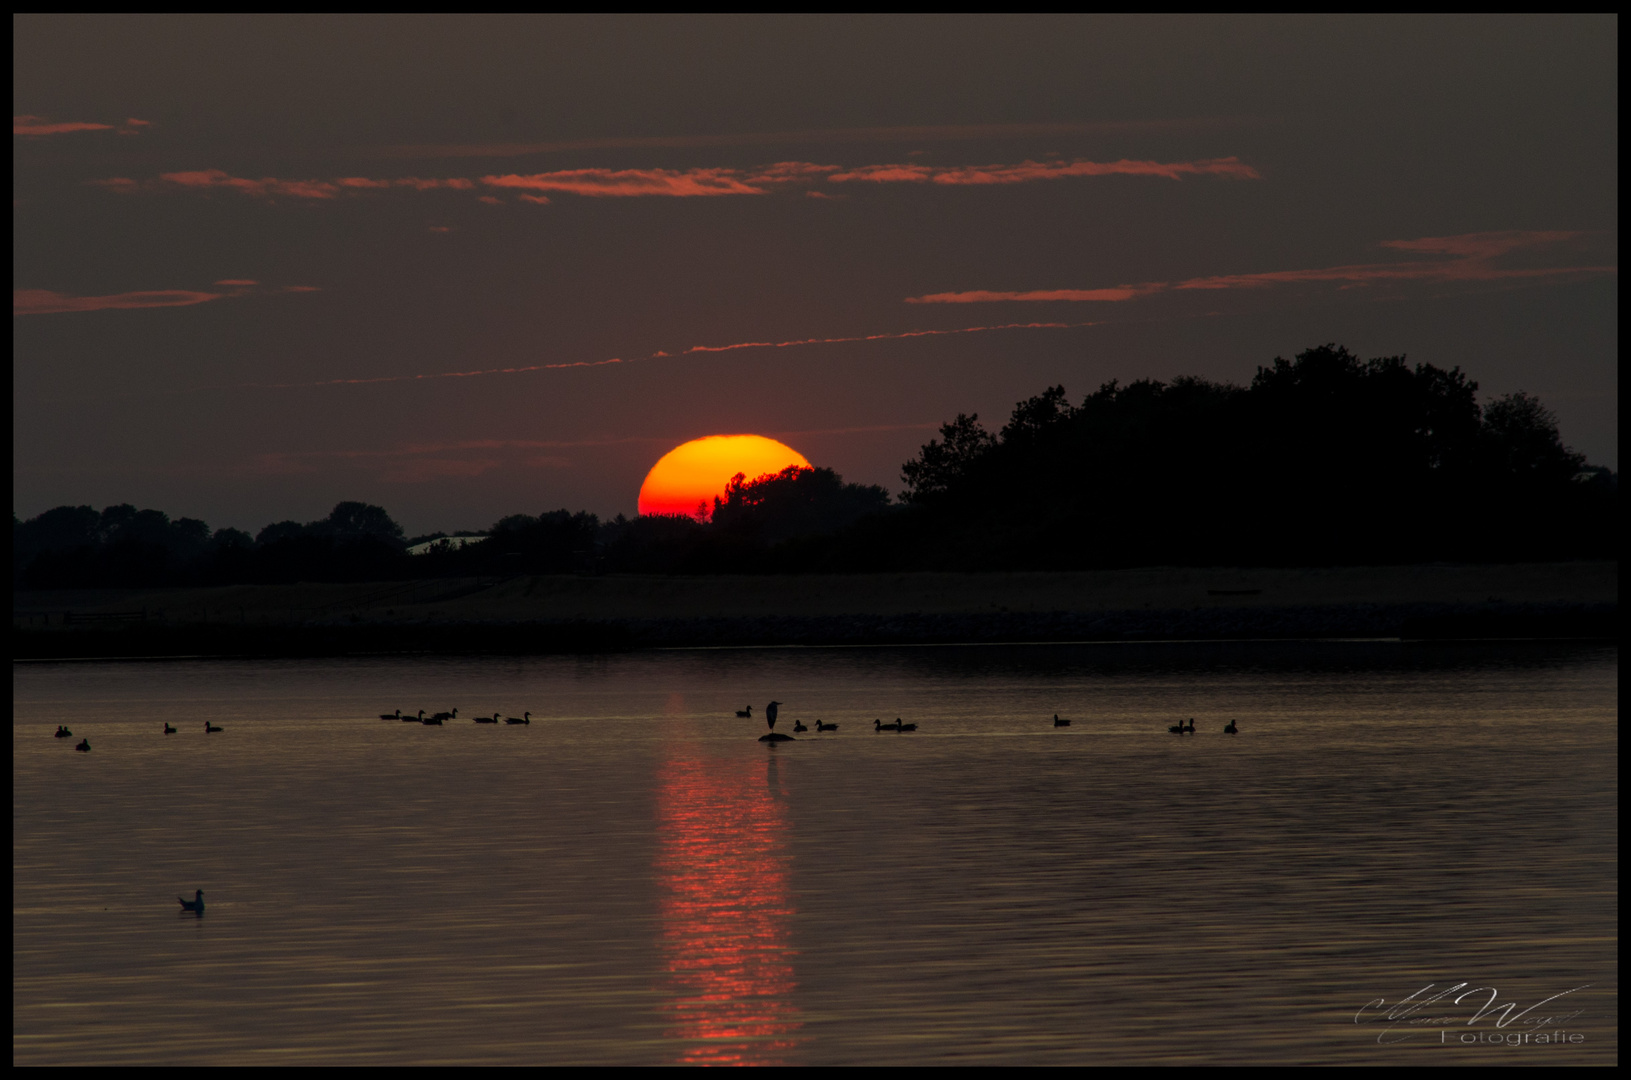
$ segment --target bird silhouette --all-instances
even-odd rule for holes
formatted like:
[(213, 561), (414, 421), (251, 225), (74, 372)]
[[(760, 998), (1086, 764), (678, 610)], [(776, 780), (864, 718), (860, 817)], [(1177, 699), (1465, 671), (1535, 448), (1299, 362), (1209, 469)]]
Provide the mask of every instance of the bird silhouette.
[(525, 712), (523, 718), (506, 717), (504, 722), (508, 725), (515, 725), (530, 724), (530, 712)]
[(399, 717), (404, 722), (423, 722), (425, 710), (420, 709), (417, 716), (401, 716), (399, 710)]
[(205, 908), (202, 891), (195, 889), (195, 898), (192, 902), (179, 897), (177, 901), (181, 904), (182, 912), (190, 912), (200, 916), (204, 915)]
[(1173, 726), (1169, 726), (1169, 732), (1173, 733), (1184, 734), (1186, 729), (1182, 720), (1178, 725)]
[(401, 710), (397, 709), (393, 714), (379, 714), (379, 719), (386, 720), (401, 719)]
[(809, 729), (800, 721), (795, 721), (794, 733), (805, 732)]
[(772, 701), (767, 705), (765, 716), (769, 729), (773, 732), (778, 713), (778, 708), (781, 703), (777, 701)]
[(1059, 716), (1056, 713), (1053, 718), (1053, 724), (1056, 728), (1059, 727), (1070, 726), (1071, 722), (1069, 719), (1061, 720)]
[(496, 712), (489, 718), (484, 716), (475, 718), (474, 722), (478, 724), (496, 724), (500, 722), (501, 714)]
[(76, 751), (85, 752), (89, 752), (91, 748), (87, 737), (74, 746)]
[(206, 721), (206, 733), (219, 732), (224, 730), (221, 726), (213, 725), (208, 721)]
[(817, 732), (826, 731), (833, 731), (837, 730), (839, 725), (835, 723), (825, 723), (817, 718), (816, 725)]
[(176, 733), (178, 729), (170, 725), (166, 722), (164, 725), (164, 733), (169, 734)]
[(875, 718), (875, 732), (888, 731), (900, 731), (901, 729), (899, 718), (893, 725), (883, 725), (880, 720)]
[(750, 705), (743, 710), (738, 710), (735, 714), (737, 718), (751, 718), (751, 712), (752, 706)]
[(1235, 720), (1231, 719), (1227, 726), (1223, 729), (1225, 733), (1236, 734), (1238, 731)]
[(1185, 729), (1186, 733), (1195, 734), (1194, 718), (1190, 718), (1188, 722), (1188, 727)]
[(54, 735), (55, 738), (63, 738), (72, 737), (72, 732), (65, 726), (59, 725)]
[(895, 724), (895, 730), (901, 732), (912, 732), (917, 730), (917, 723), (907, 724), (903, 724), (899, 717)]
[(448, 718), (447, 714), (437, 714), (430, 717), (422, 717), (421, 723), (427, 726), (443, 726), (445, 718)]

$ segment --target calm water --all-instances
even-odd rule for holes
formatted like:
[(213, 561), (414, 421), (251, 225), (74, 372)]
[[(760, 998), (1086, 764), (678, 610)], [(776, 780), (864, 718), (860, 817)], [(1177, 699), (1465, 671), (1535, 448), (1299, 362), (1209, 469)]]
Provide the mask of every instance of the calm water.
[[(14, 1063), (1293, 1063), (1609, 1063), (1617, 1060), (1617, 649), (1582, 645), (1037, 646), (875, 650), (688, 651), (582, 658), (14, 665)], [(1584, 1042), (1516, 1046), (1456, 1043), (1495, 1032), (1494, 1015), (1466, 1023), (1491, 994), (1520, 1008), (1574, 990), (1499, 1030), (1508, 1035), (1543, 1014)], [(1416, 1015), (1448, 1019), (1383, 1036), (1377, 1017), (1414, 990), (1495, 987)], [(811, 720), (798, 742), (768, 747), (734, 709), (784, 701), (778, 731)], [(454, 709), (461, 719), (441, 728), (377, 720), (379, 712)], [(467, 716), (532, 712), (530, 726), (475, 726)], [(205, 890), (206, 917), (179, 916), (175, 897)], [(915, 734), (873, 733), (872, 719), (917, 721)], [(1199, 734), (1179, 738), (1167, 726), (1192, 715)]]

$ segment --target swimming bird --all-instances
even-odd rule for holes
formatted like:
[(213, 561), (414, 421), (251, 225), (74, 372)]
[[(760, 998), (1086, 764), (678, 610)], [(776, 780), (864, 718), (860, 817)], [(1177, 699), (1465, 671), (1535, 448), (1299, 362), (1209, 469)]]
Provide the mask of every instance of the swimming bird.
[(221, 726), (213, 725), (208, 721), (206, 719), (206, 733), (219, 732), (224, 730)]
[(1194, 718), (1189, 718), (1188, 725), (1186, 732), (1191, 734), (1195, 733)]
[(795, 721), (794, 733), (805, 732), (809, 729), (800, 721)]
[(401, 710), (397, 709), (393, 714), (379, 714), (379, 719), (386, 720), (401, 719)]
[(769, 728), (773, 731), (776, 721), (778, 713), (778, 708), (781, 703), (776, 701), (771, 701), (766, 708), (766, 717)]
[(839, 725), (835, 723), (825, 723), (817, 718), (816, 725), (817, 732), (826, 731), (833, 731), (837, 730)]
[(176, 733), (178, 729), (170, 725), (166, 722), (164, 725), (164, 733), (169, 734)]
[(523, 718), (505, 717), (505, 723), (509, 725), (513, 725), (530, 724), (530, 712), (525, 712)]
[(399, 710), (399, 718), (404, 722), (423, 722), (425, 710), (420, 709), (417, 716), (400, 716)]
[(456, 719), (457, 713), (456, 708), (449, 712), (441, 712), (433, 715), (432, 720), (439, 723), (451, 719)]
[(907, 724), (903, 724), (900, 718), (898, 717), (893, 729), (900, 732), (911, 732), (917, 730), (917, 723)]
[(422, 718), (421, 723), (427, 726), (443, 726), (447, 714), (437, 714), (433, 716)]
[(1238, 731), (1235, 720), (1231, 719), (1227, 726), (1223, 729), (1225, 733), (1236, 734)]
[(1178, 725), (1173, 726), (1169, 726), (1169, 732), (1181, 734), (1185, 733), (1186, 729), (1182, 720)]
[(495, 712), (491, 718), (483, 717), (476, 717), (474, 722), (478, 724), (495, 724), (499, 723), (501, 717), (501, 713)]
[(738, 710), (735, 714), (737, 718), (751, 718), (751, 712), (752, 706), (750, 705), (743, 710)]
[(888, 731), (900, 731), (901, 729), (899, 718), (894, 725), (883, 725), (880, 720), (875, 718), (875, 732)]
[(1059, 727), (1070, 726), (1071, 722), (1069, 719), (1061, 720), (1059, 716), (1056, 713), (1053, 718), (1053, 723), (1056, 728)]
[(72, 737), (72, 733), (69, 729), (62, 725), (59, 725), (54, 735), (55, 738), (61, 738)]
[(89, 752), (91, 748), (87, 737), (75, 746), (75, 751), (85, 752)]
[(204, 915), (205, 907), (201, 890), (195, 890), (195, 900), (189, 901), (178, 897), (178, 901), (181, 905), (182, 911), (194, 913), (199, 916)]

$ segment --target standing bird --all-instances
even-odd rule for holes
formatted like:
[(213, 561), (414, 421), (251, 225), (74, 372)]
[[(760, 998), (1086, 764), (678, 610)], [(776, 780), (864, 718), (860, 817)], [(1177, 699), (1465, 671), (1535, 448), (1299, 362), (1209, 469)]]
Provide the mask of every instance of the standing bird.
[(778, 707), (781, 703), (776, 701), (772, 701), (767, 705), (765, 714), (769, 728), (773, 732), (778, 713)]
[(205, 907), (201, 890), (195, 890), (195, 901), (190, 901), (177, 897), (183, 912), (191, 912), (201, 917), (204, 913)]
[(87, 737), (75, 746), (75, 751), (85, 752), (89, 752), (91, 748)]

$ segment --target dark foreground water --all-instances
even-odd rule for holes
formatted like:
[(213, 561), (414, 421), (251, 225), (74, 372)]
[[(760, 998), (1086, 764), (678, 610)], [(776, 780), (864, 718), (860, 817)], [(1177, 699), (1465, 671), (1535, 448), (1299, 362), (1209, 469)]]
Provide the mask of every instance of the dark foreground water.
[[(1617, 649), (1598, 646), (1319, 643), (664, 652), (589, 658), (28, 664), (14, 666), (14, 1063), (282, 1064), (475, 1063), (1260, 1063), (1605, 1064), (1617, 1061)], [(784, 701), (778, 731), (809, 721), (796, 743), (758, 744), (769, 699)], [(376, 719), (380, 712), (454, 709), (461, 719), (439, 728)], [(176, 893), (206, 892), (204, 918), (179, 915)], [(469, 717), (497, 710), (531, 725), (474, 725)], [(872, 719), (917, 722), (916, 733), (874, 733)], [(1197, 734), (1173, 736), (1167, 726), (1193, 715)]]

